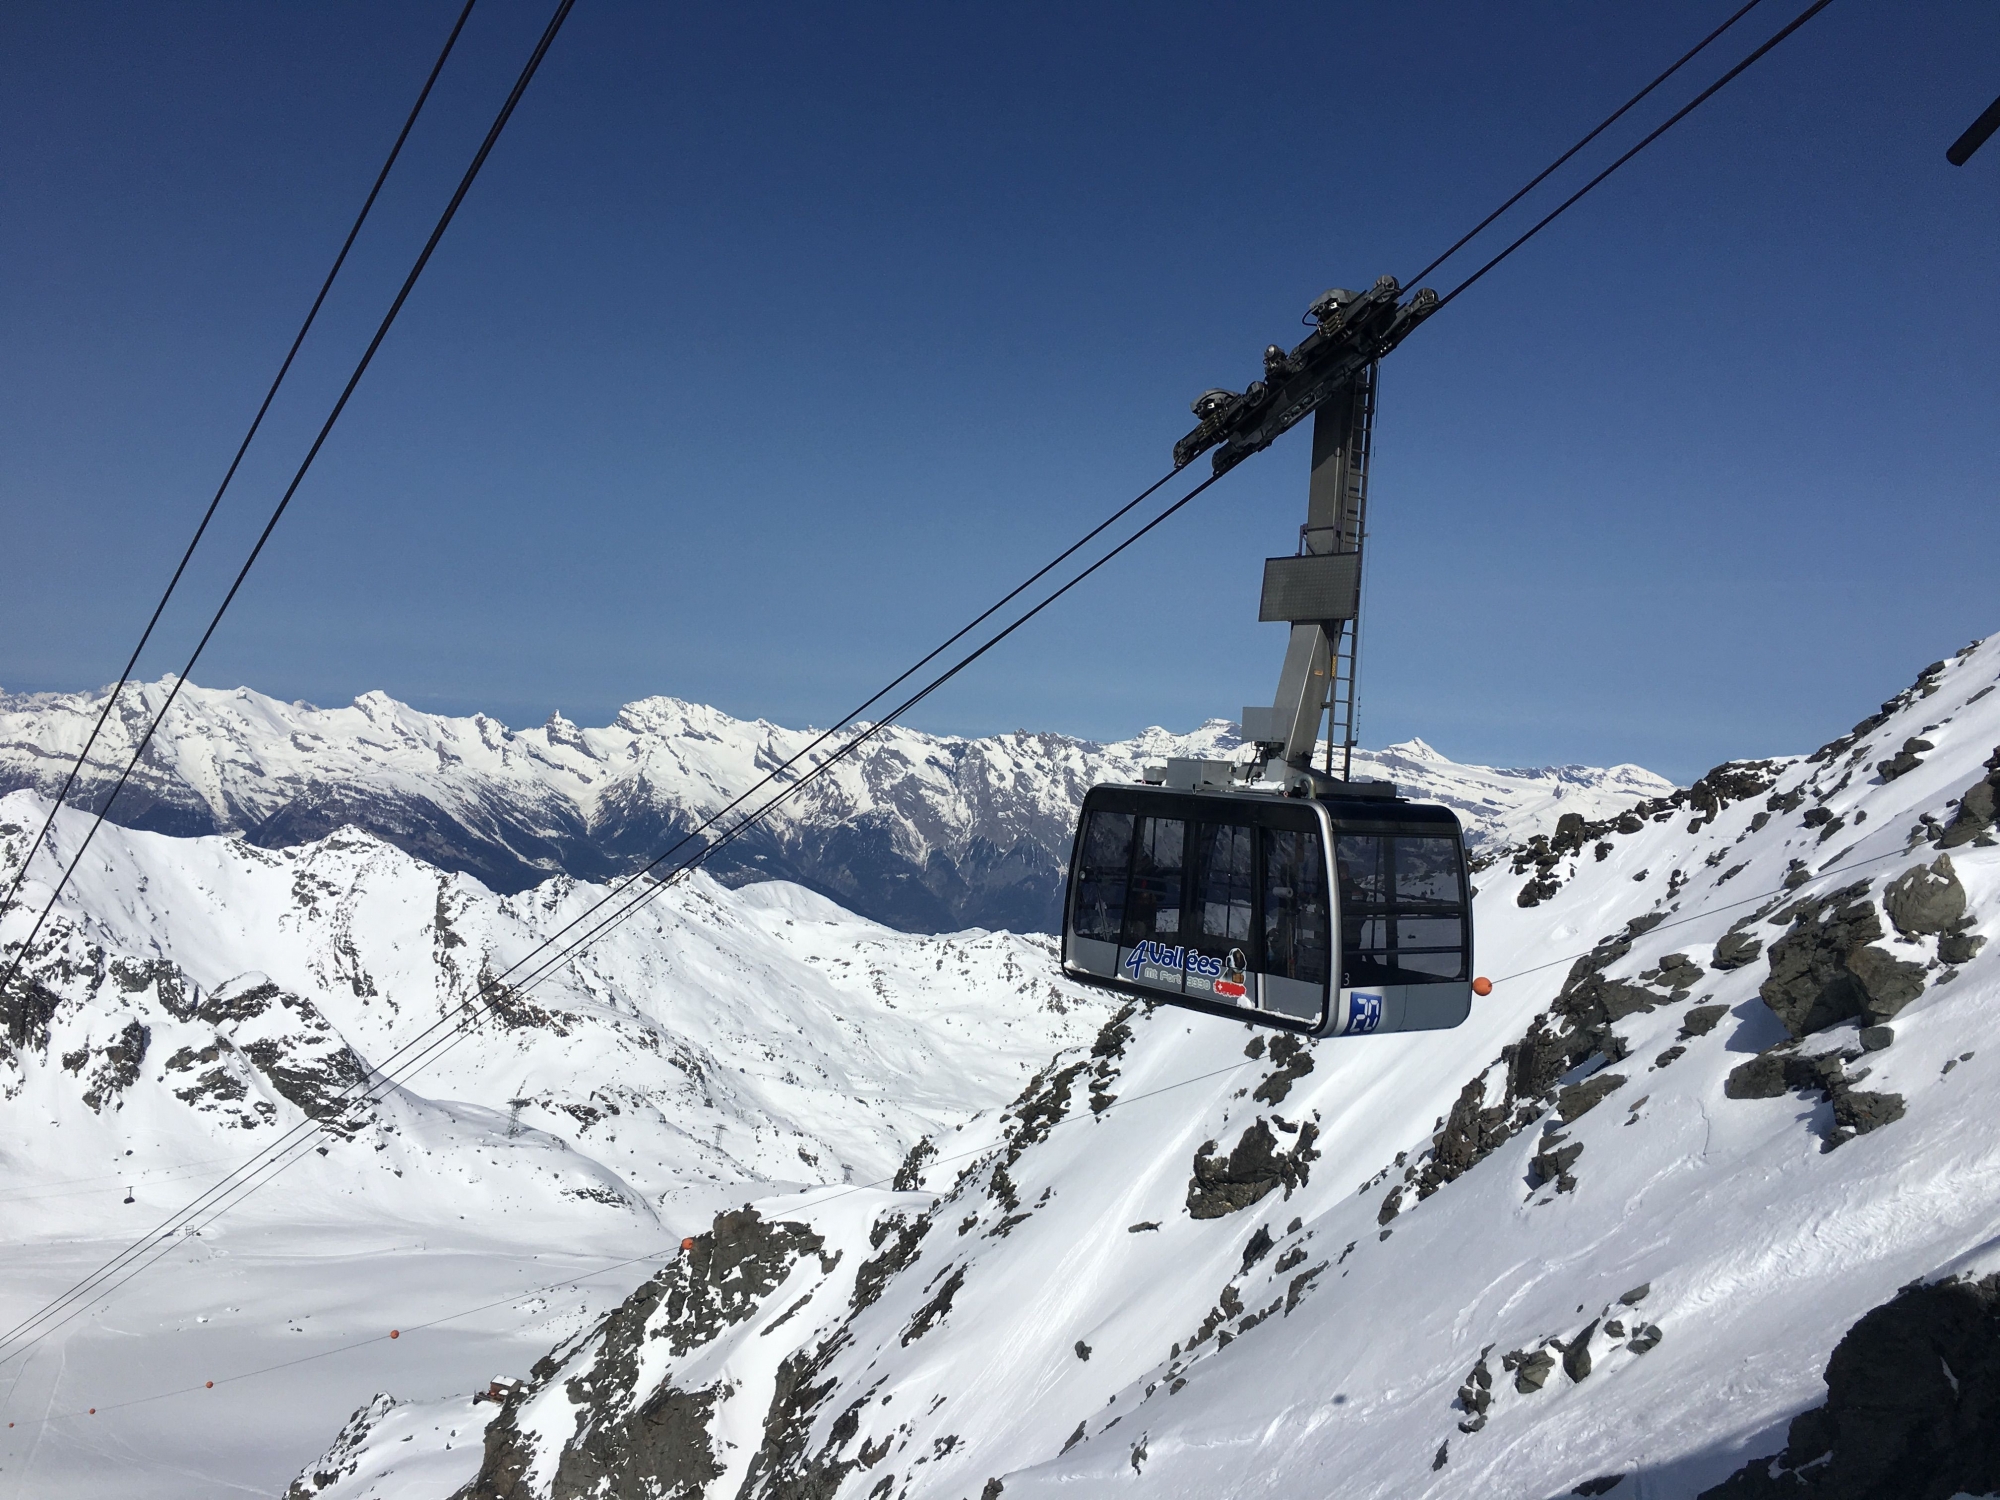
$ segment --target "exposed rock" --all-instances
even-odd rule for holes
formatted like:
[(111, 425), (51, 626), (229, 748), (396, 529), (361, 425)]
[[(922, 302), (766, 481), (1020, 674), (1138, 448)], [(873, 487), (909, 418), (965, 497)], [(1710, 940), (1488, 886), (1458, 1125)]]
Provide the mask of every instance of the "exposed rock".
[(1685, 953), (1674, 953), (1663, 958), (1660, 963), (1660, 980), (1672, 990), (1678, 992), (1687, 990), (1699, 981), (1705, 971), (1701, 965)]
[(1889, 1018), (1922, 990), (1922, 966), (1894, 958), (1887, 950), (1870, 946), (1886, 936), (1874, 903), (1865, 899), (1866, 881), (1825, 897), (1802, 900), (1770, 920), (1791, 920), (1791, 929), (1770, 947), (1770, 974), (1758, 992), (1794, 1038), (1801, 1038), (1850, 1018), (1864, 1015), (1874, 1022)]
[(1875, 769), (1885, 783), (1906, 774), (1923, 763), (1921, 757), (1922, 753), (1934, 749), (1933, 743), (1920, 737), (1909, 737), (1895, 755), (1877, 764)]
[(966, 1275), (966, 1266), (956, 1266), (931, 1299), (918, 1310), (901, 1336), (901, 1345), (906, 1346), (922, 1337), (941, 1321), (950, 1311), (956, 1294), (963, 1286)]
[(1883, 904), (1898, 932), (1910, 937), (1939, 934), (1954, 930), (1967, 911), (1967, 895), (1956, 874), (1949, 854), (1940, 854), (1930, 866), (1911, 866), (1884, 889)]
[(1825, 1369), (1826, 1402), (1792, 1420), (1785, 1449), (1773, 1457), (1755, 1459), (1703, 1495), (1701, 1500), (1761, 1500), (1765, 1497), (1796, 1496), (1816, 1500), (1938, 1500), (2000, 1491), (2000, 1276), (1909, 1287), (1856, 1322), (1835, 1348)]
[(1542, 1147), (1530, 1161), (1530, 1188), (1535, 1191), (1550, 1181), (1556, 1182), (1558, 1192), (1573, 1192), (1576, 1186), (1576, 1181), (1570, 1170), (1583, 1153), (1583, 1143), (1560, 1144), (1565, 1138), (1559, 1135), (1548, 1135), (1543, 1138)]
[(1288, 1033), (1281, 1033), (1270, 1042), (1269, 1056), (1279, 1067), (1258, 1085), (1252, 1094), (1252, 1098), (1275, 1107), (1284, 1100), (1295, 1081), (1310, 1073), (1315, 1065), (1312, 1053), (1297, 1037)]
[(1518, 1393), (1530, 1393), (1542, 1389), (1556, 1366), (1556, 1359), (1545, 1350), (1537, 1350), (1521, 1358), (1515, 1373), (1515, 1387)]
[(1577, 1084), (1562, 1089), (1557, 1099), (1557, 1111), (1564, 1123), (1570, 1123), (1591, 1109), (1628, 1080), (1622, 1075), (1611, 1073), (1600, 1073)]
[(2000, 806), (2000, 746), (1983, 762), (1989, 774), (1964, 790), (1958, 798), (1958, 806), (1951, 822), (1942, 830), (1937, 839), (1938, 846), (1945, 849), (1955, 848), (1987, 836), (1995, 824), (1996, 806)]
[(1883, 1023), (1862, 1028), (1859, 1034), (1859, 1043), (1866, 1051), (1878, 1051), (1886, 1048), (1892, 1044), (1895, 1034), (1893, 1028)]
[[(722, 1388), (680, 1389), (670, 1381), (649, 1392), (637, 1388), (641, 1350), (658, 1339), (677, 1357), (712, 1341), (723, 1329), (750, 1317), (785, 1277), (800, 1255), (821, 1251), (824, 1239), (803, 1223), (767, 1221), (747, 1208), (718, 1215), (710, 1231), (606, 1316), (592, 1335), (594, 1356), (586, 1367), (588, 1390), (572, 1375), (568, 1394), (579, 1410), (577, 1430), (564, 1444), (547, 1491), (548, 1500), (696, 1500), (723, 1470), (711, 1447), (709, 1421)], [(518, 1429), (514, 1416), (522, 1400), (559, 1375), (563, 1367), (546, 1360), (535, 1367), (536, 1384), (510, 1394), (488, 1428), (479, 1474), (453, 1500), (531, 1500), (527, 1476), (535, 1466), (535, 1439)]]
[(1565, 1373), (1572, 1382), (1579, 1382), (1588, 1377), (1593, 1367), (1589, 1344), (1599, 1325), (1597, 1320), (1592, 1320), (1569, 1344), (1564, 1354), (1563, 1365)]
[(1718, 941), (1713, 952), (1712, 967), (1719, 971), (1729, 971), (1745, 966), (1758, 958), (1762, 950), (1761, 940), (1745, 932), (1731, 932)]
[(1243, 1255), (1241, 1270), (1246, 1271), (1266, 1256), (1273, 1247), (1274, 1241), (1268, 1226), (1259, 1226), (1246, 1245)]
[(1900, 1094), (1869, 1092), (1847, 1089), (1833, 1094), (1834, 1115), (1838, 1125), (1856, 1134), (1863, 1134), (1899, 1119), (1905, 1114), (1905, 1102)]
[(1679, 1034), (1681, 1039), (1692, 1039), (1709, 1034), (1729, 1011), (1729, 1007), (1721, 1003), (1692, 1007), (1683, 1018)]
[(1940, 961), (1948, 965), (1960, 965), (1970, 962), (1987, 941), (1984, 936), (1960, 931), (1942, 934), (1939, 938), (1938, 953)]
[(134, 1019), (127, 1023), (114, 1041), (104, 1047), (99, 1055), (102, 1059), (83, 1095), (83, 1100), (95, 1112), (101, 1112), (104, 1106), (117, 1100), (124, 1090), (138, 1080), (150, 1042), (150, 1029)]
[(326, 1490), (358, 1472), (360, 1452), (377, 1426), (399, 1403), (387, 1393), (378, 1393), (367, 1403), (355, 1411), (324, 1455), (304, 1470), (285, 1491), (282, 1500), (312, 1500)]
[[(932, 1222), (927, 1214), (911, 1217), (893, 1214), (873, 1224), (870, 1231), (870, 1246), (880, 1252), (857, 1269), (850, 1301), (854, 1311), (860, 1311), (877, 1301), (890, 1280), (914, 1261)], [(882, 1248), (884, 1240), (893, 1240), (886, 1249)]]
[(1267, 1122), (1261, 1117), (1245, 1131), (1227, 1158), (1217, 1158), (1213, 1141), (1196, 1154), (1187, 1197), (1188, 1212), (1195, 1219), (1217, 1218), (1250, 1206), (1282, 1185), (1286, 1197), (1309, 1177), (1309, 1164), (1320, 1155), (1312, 1146), (1320, 1132), (1311, 1122), (1300, 1125), (1297, 1139), (1290, 1152), (1281, 1152)]

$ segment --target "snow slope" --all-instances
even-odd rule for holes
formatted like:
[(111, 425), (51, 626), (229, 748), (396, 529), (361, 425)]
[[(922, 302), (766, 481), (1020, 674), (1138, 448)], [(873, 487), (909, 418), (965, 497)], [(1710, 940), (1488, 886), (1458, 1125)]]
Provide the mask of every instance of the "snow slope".
[[(1165, 1497), (1692, 1496), (1783, 1443), (1787, 1419), (1824, 1398), (1820, 1370), (1846, 1328), (1909, 1281), (2000, 1266), (2000, 1055), (1988, 1038), (2000, 992), (2000, 866), (1991, 829), (2000, 770), (2000, 639), (1961, 652), (1814, 756), (1734, 764), (1624, 817), (1568, 823), (1486, 868), (1478, 901), (1480, 966), (1497, 984), (1461, 1029), (1281, 1047), (1237, 1024), (1162, 1009), (1124, 1014), (1049, 1064), (1014, 1102), (920, 1148), (895, 1190), (810, 1188), (727, 1213), (602, 1323), (559, 1346), (487, 1426), (481, 1472), (463, 1496)], [(333, 1465), (295, 1491), (329, 1500), (443, 1495), (436, 1483), (399, 1477), (364, 1414)]]
[[(886, 1178), (914, 1142), (1005, 1101), (1055, 1050), (1095, 1031), (1097, 1009), (1051, 975), (1049, 940), (979, 932), (927, 938), (882, 928), (781, 881), (733, 892), (700, 875), (668, 892), (545, 983), (475, 1004), (481, 975), (502, 971), (600, 893), (565, 877), (508, 898), (430, 867), (358, 829), (285, 849), (106, 828), (0, 1010), (0, 1328), (21, 1317), (307, 1115), (332, 1126), (322, 1145), (150, 1272), (0, 1372), (13, 1430), (0, 1450), (0, 1494), (196, 1494), (276, 1491), (326, 1439), (321, 1406), (351, 1405), (378, 1349), (202, 1408), (149, 1407), (80, 1428), (41, 1416), (146, 1396), (179, 1383), (166, 1372), (227, 1376), (300, 1351), (327, 1353), (386, 1322), (498, 1298), (509, 1306), (394, 1350), (413, 1388), (462, 1391), (494, 1370), (522, 1370), (543, 1347), (649, 1269), (535, 1299), (525, 1290), (675, 1244), (723, 1205), (779, 1189)], [(484, 1017), (370, 1107), (348, 1105), (353, 1087), (435, 1022)], [(0, 800), (0, 872), (10, 874), (47, 804), (25, 791)], [(18, 945), (48, 889), (32, 878), (0, 939)], [(56, 855), (66, 860), (87, 819), (65, 810), (56, 827)]]
[[(519, 891), (557, 872), (604, 879), (642, 864), (812, 742), (817, 733), (731, 719), (713, 709), (662, 696), (628, 704), (608, 727), (582, 728), (557, 715), (538, 728), (516, 731), (483, 714), (461, 719), (427, 714), (372, 692), (337, 710), (190, 685), (176, 701), (139, 772), (113, 806), (120, 823), (182, 835), (240, 831), (259, 846), (287, 847), (357, 825), (441, 868), (473, 874), (498, 891)], [(1137, 780), (1142, 764), (1172, 756), (1231, 757), (1239, 745), (1233, 724), (1214, 719), (1188, 736), (1158, 730), (1110, 746), (1029, 732), (966, 740), (892, 727), (718, 858), (713, 871), (729, 885), (773, 877), (793, 880), (903, 930), (941, 931), (973, 926), (1052, 931), (1076, 808), (1085, 789), (1098, 780)], [(1571, 808), (1593, 817), (1671, 786), (1638, 767), (1508, 770), (1456, 765), (1417, 740), (1362, 758), (1357, 775), (1391, 778), (1460, 809), (1477, 839), (1509, 843)], [(0, 792), (27, 787), (53, 797), (103, 705), (102, 693), (0, 696)], [(74, 800), (96, 806), (172, 685), (167, 680), (127, 690)]]

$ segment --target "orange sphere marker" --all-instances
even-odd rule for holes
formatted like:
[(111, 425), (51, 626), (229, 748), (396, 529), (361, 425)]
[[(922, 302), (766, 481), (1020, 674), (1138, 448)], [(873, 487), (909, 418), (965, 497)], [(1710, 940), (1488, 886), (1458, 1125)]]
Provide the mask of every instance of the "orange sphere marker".
[(1492, 990), (1492, 980), (1482, 976), (1474, 979), (1471, 986), (1474, 993), (1482, 997), (1490, 994)]
[(212, 1389), (214, 1385), (214, 1381), (210, 1380), (206, 1382), (205, 1388)]
[(392, 1340), (400, 1338), (400, 1331), (392, 1329), (389, 1336)]
[(681, 1243), (681, 1248), (686, 1251), (695, 1247), (695, 1238), (689, 1237), (683, 1239)]
[(97, 1408), (90, 1408), (87, 1414), (95, 1415)]

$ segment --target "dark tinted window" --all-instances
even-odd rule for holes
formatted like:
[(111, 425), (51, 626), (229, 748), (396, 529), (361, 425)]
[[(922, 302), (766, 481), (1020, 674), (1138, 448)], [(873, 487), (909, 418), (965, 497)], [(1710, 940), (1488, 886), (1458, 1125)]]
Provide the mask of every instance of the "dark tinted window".
[(1072, 919), (1076, 934), (1116, 944), (1121, 935), (1126, 898), (1127, 874), (1132, 849), (1134, 815), (1100, 811), (1091, 813), (1080, 852), (1077, 876), (1077, 904)]
[(1263, 893), (1263, 972), (1320, 985), (1328, 980), (1330, 949), (1330, 919), (1323, 844), (1318, 833), (1266, 830), (1262, 836), (1265, 851)]
[(1254, 831), (1251, 827), (1222, 824), (1197, 824), (1197, 858), (1193, 913), (1199, 939), (1204, 949), (1248, 944), (1251, 934), (1254, 873)]
[(1177, 939), (1180, 933), (1183, 872), (1187, 826), (1182, 820), (1141, 817), (1136, 819), (1133, 859), (1123, 924), (1123, 941), (1130, 944), (1146, 939)]
[(1464, 934), (1465, 905), (1457, 839), (1451, 835), (1342, 834), (1335, 840), (1341, 895), (1344, 985), (1418, 983), (1465, 978)]

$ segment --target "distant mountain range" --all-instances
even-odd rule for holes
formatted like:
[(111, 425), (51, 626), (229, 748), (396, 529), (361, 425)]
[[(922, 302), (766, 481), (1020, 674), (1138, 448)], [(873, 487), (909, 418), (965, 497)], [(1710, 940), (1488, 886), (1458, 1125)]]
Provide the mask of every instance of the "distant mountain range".
[[(188, 685), (111, 814), (124, 827), (184, 836), (234, 833), (263, 848), (297, 847), (351, 824), (444, 870), (468, 873), (502, 894), (520, 891), (559, 873), (599, 881), (636, 868), (811, 742), (816, 732), (734, 719), (712, 708), (660, 696), (627, 704), (607, 727), (583, 728), (560, 716), (519, 731), (483, 714), (457, 718), (425, 713), (372, 691), (337, 709)], [(1157, 729), (1107, 745), (1044, 732), (961, 739), (892, 727), (716, 857), (710, 869), (728, 885), (787, 878), (900, 930), (1054, 929), (1075, 811), (1085, 790), (1099, 780), (1138, 780), (1142, 765), (1174, 756), (1227, 758), (1241, 747), (1235, 725), (1214, 719), (1187, 735)], [(1673, 786), (1639, 766), (1500, 769), (1456, 764), (1414, 740), (1360, 756), (1356, 775), (1382, 778), (1457, 809), (1477, 846), (1512, 845), (1571, 811), (1595, 821)], [(23, 788), (52, 796), (105, 701), (98, 693), (0, 695), (0, 794)], [(71, 803), (95, 808), (172, 684), (169, 679), (128, 689)]]

